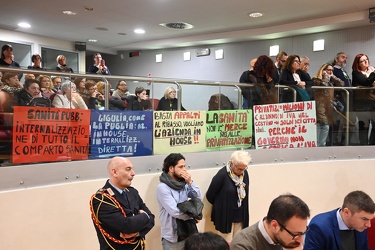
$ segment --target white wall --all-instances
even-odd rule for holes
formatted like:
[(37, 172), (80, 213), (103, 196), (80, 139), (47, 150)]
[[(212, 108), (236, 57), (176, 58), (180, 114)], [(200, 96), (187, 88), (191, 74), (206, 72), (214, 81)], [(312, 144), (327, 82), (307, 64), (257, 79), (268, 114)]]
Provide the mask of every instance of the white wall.
[[(89, 203), (90, 196), (106, 182), (105, 178), (91, 181), (78, 182), (63, 185), (47, 186), (0, 192), (0, 249), (14, 250), (25, 249), (31, 250), (48, 249), (60, 250), (73, 249), (98, 249), (98, 243), (94, 227), (90, 218)], [(317, 162), (253, 165), (249, 168), (250, 180), (250, 224), (254, 223), (266, 215), (270, 202), (279, 195), (290, 192), (302, 198), (310, 207), (312, 216), (341, 206), (344, 196), (352, 190), (363, 190), (375, 199), (375, 193), (373, 177), (375, 173), (375, 160), (345, 160), (343, 161), (323, 161)], [(138, 190), (151, 211), (158, 217), (158, 207), (155, 195), (155, 189), (158, 182), (159, 173), (136, 175), (132, 185)], [(208, 168), (191, 171), (194, 182), (198, 185), (205, 194), (211, 179), (219, 168)], [(147, 236), (147, 249), (161, 250), (159, 219), (156, 219), (156, 225)], [(210, 220), (210, 204), (204, 199), (205, 207), (203, 212), (204, 218), (198, 225), (199, 231), (209, 231), (214, 229)]]

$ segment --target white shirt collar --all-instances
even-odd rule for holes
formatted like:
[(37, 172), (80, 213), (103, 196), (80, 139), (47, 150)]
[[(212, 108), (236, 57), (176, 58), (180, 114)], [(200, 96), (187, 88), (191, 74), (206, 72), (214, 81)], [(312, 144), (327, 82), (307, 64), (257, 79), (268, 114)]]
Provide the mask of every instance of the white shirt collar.
[(264, 220), (260, 220), (258, 224), (258, 228), (263, 236), (269, 244), (274, 245), (276, 245), (268, 234), (264, 226), (264, 224), (265, 218), (262, 219)]

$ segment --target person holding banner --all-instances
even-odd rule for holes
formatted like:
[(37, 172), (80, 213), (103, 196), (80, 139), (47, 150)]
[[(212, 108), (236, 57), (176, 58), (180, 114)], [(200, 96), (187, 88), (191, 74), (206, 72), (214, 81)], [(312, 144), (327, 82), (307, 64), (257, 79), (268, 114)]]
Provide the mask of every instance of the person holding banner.
[(215, 228), (222, 237), (228, 242), (232, 241), (233, 237), (242, 229), (248, 227), (249, 223), (249, 178), (247, 170), (251, 157), (249, 153), (241, 150), (233, 152), (227, 165), (220, 169), (216, 175), (213, 178), (206, 194), (207, 199), (212, 205), (211, 221), (213, 221)]
[(109, 178), (103, 188), (99, 189), (96, 193), (92, 195), (90, 202), (90, 207), (91, 215), (100, 245), (101, 250), (145, 250), (145, 236), (154, 226), (154, 216), (143, 201), (136, 189), (130, 186), (135, 175), (133, 164), (127, 158), (119, 157), (114, 157), (109, 161), (107, 169), (109, 174)]

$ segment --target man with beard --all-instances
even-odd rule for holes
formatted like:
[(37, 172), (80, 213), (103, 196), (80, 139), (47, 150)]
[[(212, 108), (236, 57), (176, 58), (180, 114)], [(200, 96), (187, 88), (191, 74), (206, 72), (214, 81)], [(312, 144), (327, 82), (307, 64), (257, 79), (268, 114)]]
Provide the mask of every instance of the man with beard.
[(308, 206), (299, 198), (291, 194), (284, 194), (286, 195), (281, 195), (273, 200), (269, 208), (267, 216), (262, 220), (245, 229), (241, 230), (234, 238), (230, 245), (230, 250), (274, 250), (291, 249), (301, 247), (303, 240), (303, 235), (305, 235), (308, 229), (307, 223), (310, 213)]
[(162, 244), (163, 250), (183, 250), (185, 241), (178, 241), (177, 228), (176, 218), (184, 221), (192, 219), (190, 216), (182, 212), (176, 205), (186, 201), (190, 198), (202, 198), (201, 192), (198, 186), (195, 185), (191, 177), (191, 175), (186, 169), (185, 160), (184, 156), (178, 153), (172, 153), (165, 158), (162, 170), (163, 172), (160, 177), (160, 182), (158, 185), (156, 194), (160, 211), (159, 216), (161, 227)]
[[(343, 52), (339, 52), (336, 56), (333, 61), (333, 75), (334, 75), (343, 81), (344, 81), (344, 87), (352, 87), (352, 83), (348, 73), (345, 70), (347, 59), (347, 55)], [(345, 113), (347, 107), (346, 100), (346, 95), (343, 91), (339, 90), (335, 90), (334, 93), (336, 101), (338, 101), (342, 104), (344, 109), (340, 111), (344, 112)], [(342, 129), (343, 131), (342, 125), (338, 127), (337, 138), (336, 137), (337, 142), (334, 143), (337, 145), (342, 145), (343, 138), (342, 133)], [(339, 122), (343, 125), (344, 121), (341, 116), (338, 116), (338, 119), (342, 122)], [(332, 138), (332, 135), (329, 134), (329, 138)], [(349, 89), (350, 94), (354, 94), (350, 91)], [(330, 134), (333, 132), (331, 131), (330, 130)], [(336, 108), (339, 110), (337, 106)]]
[(348, 74), (345, 70), (344, 67), (345, 69), (347, 59), (347, 55), (343, 52), (339, 52), (336, 56), (333, 62), (334, 67), (333, 72), (334, 75), (344, 81), (345, 85), (345, 87), (352, 87), (351, 79), (350, 78)]
[(306, 236), (304, 250), (347, 250), (351, 249), (364, 250), (369, 250), (367, 232), (367, 228), (371, 227), (371, 223), (370, 220), (374, 217), (375, 205), (372, 199), (365, 193), (361, 191), (352, 191), (344, 199), (342, 207), (328, 212), (317, 215), (312, 219), (309, 225), (310, 229)]

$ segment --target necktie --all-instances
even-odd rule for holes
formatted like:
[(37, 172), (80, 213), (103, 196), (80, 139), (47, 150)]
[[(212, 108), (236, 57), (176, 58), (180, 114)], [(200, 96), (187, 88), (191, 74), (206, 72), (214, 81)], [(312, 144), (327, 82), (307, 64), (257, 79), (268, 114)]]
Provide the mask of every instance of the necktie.
[(126, 191), (125, 189), (122, 193), (123, 196), (125, 200), (126, 204), (126, 205), (129, 209), (130, 207), (128, 199), (126, 192)]

